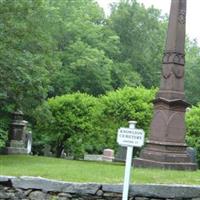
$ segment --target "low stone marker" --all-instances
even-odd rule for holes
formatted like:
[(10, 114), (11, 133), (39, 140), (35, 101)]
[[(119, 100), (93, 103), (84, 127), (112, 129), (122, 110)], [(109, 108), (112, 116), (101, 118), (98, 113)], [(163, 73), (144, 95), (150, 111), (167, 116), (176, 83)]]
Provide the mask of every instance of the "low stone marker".
[(191, 147), (187, 147), (186, 151), (187, 149), (187, 154), (190, 156), (192, 163), (196, 163), (196, 159), (197, 153), (196, 149)]
[(63, 149), (61, 153), (61, 158), (62, 158), (66, 159), (67, 157), (65, 152), (64, 149)]
[(84, 160), (93, 161), (102, 161), (102, 159), (103, 155), (91, 154), (85, 154), (84, 156)]
[(32, 133), (30, 130), (26, 135), (26, 139), (27, 153), (30, 154), (31, 154), (32, 146)]
[(104, 149), (103, 154), (103, 158), (102, 156), (103, 161), (108, 161), (112, 162), (114, 158), (114, 150), (110, 149)]
[(43, 151), (42, 149), (44, 156), (48, 156), (51, 157), (52, 156), (51, 147), (50, 145), (45, 145)]
[(125, 162), (126, 160), (126, 158), (127, 148), (122, 146), (118, 146), (118, 148), (117, 148), (115, 157), (114, 161), (117, 162)]

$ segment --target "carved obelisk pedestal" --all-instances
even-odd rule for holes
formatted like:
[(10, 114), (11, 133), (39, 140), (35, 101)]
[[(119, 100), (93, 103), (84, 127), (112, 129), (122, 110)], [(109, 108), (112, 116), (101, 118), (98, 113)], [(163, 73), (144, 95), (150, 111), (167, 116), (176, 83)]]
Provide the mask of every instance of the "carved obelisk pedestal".
[(186, 150), (187, 146), (185, 143), (185, 111), (189, 104), (185, 101), (184, 90), (184, 67), (185, 61), (184, 57), (185, 33), (186, 5), (186, 0), (172, 0), (169, 21), (167, 38), (166, 43), (166, 47), (163, 58), (162, 73), (160, 89), (154, 102), (154, 114), (150, 129), (150, 135), (145, 148), (141, 152), (140, 157), (134, 160), (134, 165), (140, 167), (153, 167), (186, 170), (195, 170), (197, 167), (196, 163), (193, 163)]

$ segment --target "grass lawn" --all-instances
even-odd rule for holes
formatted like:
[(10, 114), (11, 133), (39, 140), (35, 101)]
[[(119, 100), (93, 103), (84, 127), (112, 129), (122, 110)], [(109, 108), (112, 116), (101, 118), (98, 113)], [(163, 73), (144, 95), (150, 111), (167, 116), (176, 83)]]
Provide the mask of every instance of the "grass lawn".
[[(72, 182), (87, 182), (110, 183), (122, 183), (124, 175), (124, 167), (122, 164), (101, 162), (79, 161), (67, 160), (55, 158), (32, 156), (21, 156), (12, 155), (6, 156), (0, 155), (0, 175), (23, 176), (39, 176), (52, 179), (67, 181)], [(132, 172), (132, 179), (131, 177), (133, 183), (150, 183), (173, 184), (187, 184), (200, 185), (200, 170), (194, 172), (186, 171), (159, 170), (157, 169), (144, 169), (134, 168)]]

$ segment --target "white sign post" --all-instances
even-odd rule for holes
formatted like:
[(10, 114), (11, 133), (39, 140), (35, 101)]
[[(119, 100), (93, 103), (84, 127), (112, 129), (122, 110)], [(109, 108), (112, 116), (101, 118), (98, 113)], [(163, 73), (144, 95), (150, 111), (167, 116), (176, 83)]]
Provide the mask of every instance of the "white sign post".
[(118, 130), (117, 141), (119, 145), (127, 147), (126, 163), (125, 170), (124, 182), (123, 189), (123, 196), (122, 200), (127, 200), (128, 198), (128, 194), (130, 181), (130, 177), (132, 158), (133, 148), (134, 146), (139, 147), (141, 147), (144, 143), (144, 131), (141, 129), (135, 129), (136, 121), (129, 121), (129, 128), (121, 128)]

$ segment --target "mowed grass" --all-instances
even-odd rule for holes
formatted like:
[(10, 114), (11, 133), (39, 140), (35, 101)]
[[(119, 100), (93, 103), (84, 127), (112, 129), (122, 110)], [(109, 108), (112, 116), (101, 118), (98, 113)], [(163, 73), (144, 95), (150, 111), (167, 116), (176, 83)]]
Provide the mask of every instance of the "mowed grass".
[[(117, 163), (94, 162), (84, 161), (79, 161), (67, 160), (56, 158), (33, 156), (21, 156), (11, 155), (7, 156), (1, 155), (0, 158), (0, 175), (21, 176), (38, 176), (46, 178), (66, 181), (71, 182), (87, 182), (110, 183), (123, 183), (124, 173), (124, 165)], [(200, 170), (192, 172), (193, 171), (179, 171), (167, 170), (149, 169), (145, 169), (134, 168), (132, 171), (132, 178), (131, 176), (132, 183), (143, 184), (151, 183), (160, 184), (179, 184), (200, 185)]]

